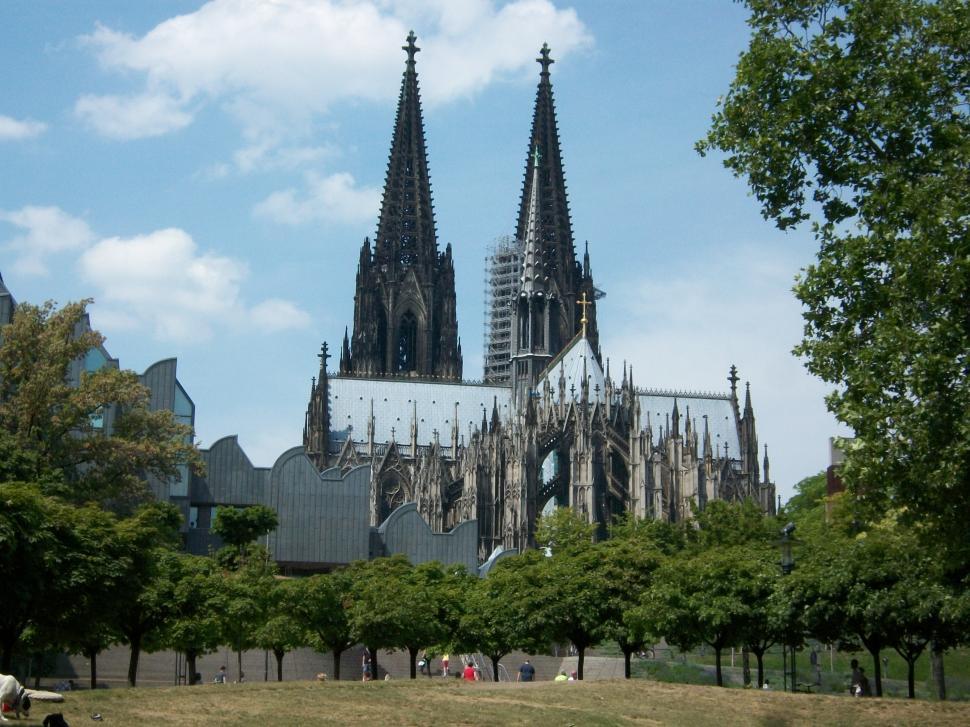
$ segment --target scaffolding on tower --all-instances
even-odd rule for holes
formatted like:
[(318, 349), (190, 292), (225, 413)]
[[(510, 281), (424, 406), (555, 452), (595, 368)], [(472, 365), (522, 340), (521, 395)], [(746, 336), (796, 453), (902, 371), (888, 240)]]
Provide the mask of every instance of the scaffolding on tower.
[(485, 262), (484, 309), (484, 382), (495, 384), (508, 384), (511, 377), (510, 365), (511, 349), (512, 306), (519, 289), (523, 254), (523, 243), (511, 236), (500, 236), (488, 245)]

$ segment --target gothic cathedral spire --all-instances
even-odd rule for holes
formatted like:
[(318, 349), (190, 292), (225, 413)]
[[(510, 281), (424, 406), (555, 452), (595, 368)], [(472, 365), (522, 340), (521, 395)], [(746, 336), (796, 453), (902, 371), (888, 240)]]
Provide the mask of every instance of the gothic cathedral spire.
[(462, 362), (458, 337), (454, 269), (450, 244), (442, 254), (438, 249), (415, 58), (419, 50), (412, 30), (404, 47), (407, 57), (400, 93), (376, 237), (372, 254), (369, 241), (363, 241), (358, 269), (353, 332), (349, 356), (341, 355), (341, 373), (371, 376), (406, 375), (456, 380), (461, 378)]
[[(543, 44), (538, 61), (541, 69), (534, 110), (524, 182), (516, 230), (516, 238), (524, 243), (527, 237), (532, 197), (537, 199), (538, 216), (536, 227), (541, 259), (549, 282), (549, 295), (563, 302), (552, 324), (548, 342), (549, 353), (555, 356), (580, 330), (581, 313), (576, 303), (585, 291), (590, 302), (596, 297), (587, 258), (585, 270), (577, 260), (571, 224), (556, 115), (549, 69), (553, 62), (548, 44)], [(587, 336), (594, 350), (598, 350), (598, 336), (594, 304), (587, 311)]]

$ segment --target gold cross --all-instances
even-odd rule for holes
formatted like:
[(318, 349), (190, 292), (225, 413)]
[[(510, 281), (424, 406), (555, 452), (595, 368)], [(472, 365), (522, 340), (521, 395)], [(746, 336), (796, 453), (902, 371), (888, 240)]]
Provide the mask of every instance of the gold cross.
[(586, 313), (587, 313), (586, 308), (592, 304), (592, 301), (587, 300), (585, 291), (584, 291), (580, 300), (575, 302), (582, 307), (582, 316), (580, 321), (582, 328), (582, 337), (586, 338), (586, 328), (588, 321)]

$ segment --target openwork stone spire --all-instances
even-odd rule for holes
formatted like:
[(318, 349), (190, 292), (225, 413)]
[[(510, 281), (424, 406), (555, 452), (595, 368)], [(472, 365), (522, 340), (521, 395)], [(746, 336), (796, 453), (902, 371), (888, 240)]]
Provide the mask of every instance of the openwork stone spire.
[[(548, 293), (563, 302), (558, 317), (552, 320), (548, 343), (551, 355), (557, 353), (580, 331), (581, 312), (575, 303), (585, 291), (589, 302), (598, 298), (587, 264), (586, 269), (578, 263), (574, 244), (550, 72), (550, 66), (554, 63), (547, 44), (543, 44), (537, 61), (541, 68), (531, 129), (527, 162), (516, 230), (516, 239), (528, 242), (529, 226), (533, 224), (543, 271), (549, 282)], [(587, 335), (595, 351), (599, 345), (595, 319), (595, 304), (587, 310)], [(538, 219), (529, 221), (531, 209), (538, 209)]]
[(371, 376), (401, 375), (459, 380), (463, 368), (457, 329), (455, 275), (450, 244), (442, 253), (438, 250), (415, 58), (419, 50), (413, 31), (402, 48), (407, 56), (398, 103), (377, 232), (372, 251), (366, 239), (361, 249), (356, 288), (353, 333), (349, 350), (341, 353), (340, 373)]
[(381, 263), (403, 268), (415, 265), (430, 266), (435, 263), (437, 255), (437, 242), (425, 140), (415, 60), (416, 53), (420, 50), (415, 44), (416, 38), (412, 30), (403, 49), (408, 54), (400, 92), (375, 244), (375, 256)]

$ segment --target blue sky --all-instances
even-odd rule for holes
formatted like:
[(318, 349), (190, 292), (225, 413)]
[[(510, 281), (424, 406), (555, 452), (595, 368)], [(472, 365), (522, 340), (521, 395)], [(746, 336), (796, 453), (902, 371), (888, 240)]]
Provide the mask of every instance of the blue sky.
[(374, 233), (408, 31), (418, 34), (418, 64), (439, 240), (454, 246), (466, 378), (480, 378), (483, 329), (483, 260), (488, 242), (514, 231), (539, 67), (534, 60), (543, 41), (552, 47), (552, 75), (576, 242), (589, 241), (594, 277), (607, 296), (598, 306), (603, 352), (614, 362), (631, 361), (639, 386), (725, 392), (731, 363), (751, 382), (760, 442), (769, 444), (773, 476), (784, 499), (798, 480), (827, 466), (827, 438), (840, 431), (822, 403), (827, 387), (809, 376), (789, 352), (801, 335), (800, 307), (789, 292), (794, 278), (816, 249), (808, 231), (782, 234), (761, 218), (757, 203), (717, 160), (693, 152), (748, 40), (743, 7), (714, 0), (591, 1), (377, 0), (356, 3), (315, 0), (167, 2), (6, 0), (0, 10), (0, 275), (19, 301), (94, 299), (91, 320), (107, 337), (106, 347), (126, 367), (141, 371), (158, 359), (177, 356), (179, 377), (197, 404), (197, 432), (203, 446), (234, 433), (257, 465), (267, 465), (301, 438), (304, 410), (321, 340), (336, 348), (352, 319), (354, 275), (361, 239)]

